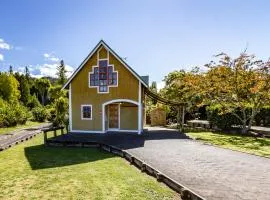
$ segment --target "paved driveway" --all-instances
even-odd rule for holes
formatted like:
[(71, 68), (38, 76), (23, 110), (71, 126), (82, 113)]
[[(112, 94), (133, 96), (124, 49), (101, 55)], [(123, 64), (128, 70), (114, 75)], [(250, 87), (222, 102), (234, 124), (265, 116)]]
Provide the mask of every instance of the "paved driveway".
[(199, 142), (188, 139), (175, 131), (171, 131), (167, 129), (152, 129), (143, 137), (138, 138), (134, 137), (129, 140), (123, 140), (113, 141), (114, 145), (118, 146), (128, 151), (156, 168), (163, 173), (174, 179), (207, 199), (221, 199), (232, 200), (236, 199), (265, 200), (270, 199), (270, 159), (229, 150), (203, 144)]

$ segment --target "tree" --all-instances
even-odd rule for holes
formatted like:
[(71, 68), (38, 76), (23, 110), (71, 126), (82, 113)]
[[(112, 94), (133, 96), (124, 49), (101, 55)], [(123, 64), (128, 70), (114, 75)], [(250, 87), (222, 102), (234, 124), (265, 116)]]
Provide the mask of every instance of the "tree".
[(12, 74), (13, 74), (13, 68), (10, 64), (9, 69), (9, 73)]
[(19, 83), (14, 76), (7, 73), (1, 73), (0, 76), (0, 96), (5, 100), (10, 102), (17, 101), (19, 101), (18, 100), (20, 96), (20, 92), (18, 88), (19, 88)]
[(56, 113), (56, 116), (54, 120), (53, 119), (53, 124), (54, 126), (65, 125), (65, 119), (68, 109), (68, 103), (67, 98), (63, 97), (59, 97), (59, 98), (55, 100), (54, 104)]
[(29, 82), (27, 80), (26, 76), (22, 75), (20, 75), (18, 82), (19, 80), (19, 89), (21, 94), (20, 99), (21, 103), (22, 101), (24, 105), (27, 105), (30, 99), (30, 89)]
[[(157, 88), (157, 83), (154, 81), (153, 81), (149, 89), (153, 92), (157, 94), (158, 93)], [(152, 104), (155, 105), (157, 104), (157, 100), (153, 99), (151, 99)]]
[(27, 65), (26, 67), (25, 65), (25, 77), (28, 82), (29, 82), (30, 78), (30, 72)]
[(255, 116), (265, 104), (269, 104), (270, 100), (270, 96), (269, 92), (270, 86), (270, 61), (265, 62), (256, 60), (255, 56), (243, 53), (238, 57), (234, 59), (224, 53), (222, 53), (216, 56), (219, 60), (218, 64), (212, 61), (206, 65), (210, 70), (203, 77), (205, 84), (201, 85), (204, 95), (206, 101), (211, 104), (220, 104), (222, 107), (220, 114), (231, 113), (242, 122), (241, 123), (242, 133), (246, 133), (250, 129)]
[(201, 93), (200, 85), (204, 83), (201, 82), (202, 78), (202, 74), (195, 68), (190, 71), (186, 71), (182, 70), (172, 72), (167, 75), (164, 80), (165, 82), (165, 86), (163, 90), (161, 90), (161, 93), (165, 98), (170, 99), (177, 102), (182, 102), (187, 103), (186, 109), (190, 112), (192, 112), (198, 108), (199, 107), (203, 105)]
[(38, 91), (39, 95), (41, 98), (41, 102), (44, 107), (45, 103), (46, 96), (48, 93), (48, 91), (51, 85), (49, 80), (45, 78), (41, 78), (39, 79), (38, 79), (35, 81), (35, 85)]
[(51, 102), (53, 102), (57, 99), (61, 97), (65, 97), (67, 95), (67, 91), (66, 90), (62, 90), (62, 86), (60, 85), (56, 85), (58, 86), (51, 86), (49, 90), (49, 97)]
[(198, 68), (195, 68), (190, 71), (178, 70), (180, 71), (174, 71), (168, 74), (164, 79), (165, 83), (165, 87), (159, 92), (165, 98), (181, 103), (186, 103), (182, 108), (178, 106), (176, 107), (172, 107), (171, 110), (170, 115), (176, 117), (180, 123), (180, 129), (183, 130), (184, 126), (185, 117), (187, 113), (194, 116), (195, 112), (203, 105), (202, 102), (201, 89), (200, 91), (199, 85), (203, 83), (201, 83), (201, 78), (202, 74), (199, 72)]
[(57, 67), (57, 68), (58, 84), (62, 85), (66, 82), (67, 78), (66, 73), (67, 72), (65, 68), (65, 65), (63, 60), (60, 61), (60, 66)]
[(19, 101), (20, 100), (24, 105), (27, 105), (30, 97), (30, 87), (28, 81), (26, 79), (25, 75), (21, 74), (17, 72), (14, 75), (15, 79), (16, 78), (19, 83), (20, 97)]

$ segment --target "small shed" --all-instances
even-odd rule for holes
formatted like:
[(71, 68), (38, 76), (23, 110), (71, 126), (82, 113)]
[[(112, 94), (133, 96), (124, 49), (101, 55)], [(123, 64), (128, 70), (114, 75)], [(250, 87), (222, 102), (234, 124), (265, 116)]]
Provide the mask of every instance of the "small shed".
[(159, 107), (158, 107), (154, 109), (150, 112), (151, 124), (151, 126), (165, 126), (166, 124), (166, 113), (164, 109)]

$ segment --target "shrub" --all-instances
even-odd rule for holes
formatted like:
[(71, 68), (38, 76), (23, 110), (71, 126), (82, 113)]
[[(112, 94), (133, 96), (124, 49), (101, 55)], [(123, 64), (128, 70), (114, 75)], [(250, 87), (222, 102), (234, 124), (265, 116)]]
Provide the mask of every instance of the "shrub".
[(37, 107), (32, 110), (33, 119), (34, 121), (43, 122), (47, 119), (49, 114), (46, 108), (42, 107)]
[(55, 120), (56, 116), (56, 109), (53, 107), (49, 107), (47, 108), (48, 114), (48, 118), (47, 116), (48, 121), (53, 122)]
[(267, 107), (262, 108), (259, 113), (255, 116), (254, 123), (254, 125), (261, 126), (268, 126), (269, 128), (270, 124), (270, 108), (269, 106), (265, 106)]
[(0, 99), (0, 127), (6, 127), (15, 126), (18, 124), (25, 124), (28, 118), (28, 112), (27, 108), (26, 108), (20, 104), (15, 102), (11, 103), (9, 103), (5, 101), (2, 99)]
[(241, 124), (238, 118), (234, 116), (234, 115), (230, 113), (226, 113), (222, 114), (222, 109), (220, 105), (211, 105), (213, 106), (208, 106), (206, 110), (207, 112), (207, 118), (211, 125), (221, 129), (223, 130), (228, 129), (230, 129), (232, 125), (237, 125)]
[(25, 124), (27, 120), (29, 117), (29, 113), (26, 107), (23, 106), (19, 104), (15, 105), (14, 106), (15, 110), (16, 120), (18, 124)]
[(38, 107), (41, 107), (41, 105), (38, 99), (34, 94), (33, 97), (32, 95), (29, 99), (29, 103), (28, 101), (27, 106), (28, 107), (31, 109)]

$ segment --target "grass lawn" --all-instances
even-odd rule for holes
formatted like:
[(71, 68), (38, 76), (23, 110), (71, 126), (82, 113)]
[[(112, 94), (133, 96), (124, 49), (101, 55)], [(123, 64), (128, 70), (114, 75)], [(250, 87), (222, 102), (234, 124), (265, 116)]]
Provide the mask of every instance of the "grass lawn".
[(226, 148), (240, 151), (262, 156), (270, 157), (270, 139), (268, 138), (257, 138), (245, 136), (221, 133), (207, 132), (187, 131), (187, 133), (186, 134), (193, 138), (212, 144), (220, 146)]
[(13, 127), (0, 128), (0, 134), (3, 134), (18, 130), (25, 128), (28, 128), (36, 126), (43, 124), (44, 123), (39, 122), (27, 121), (26, 124), (22, 125), (18, 125)]
[(136, 168), (121, 158), (94, 148), (74, 148), (52, 147), (44, 147), (42, 135), (40, 135), (35, 138), (0, 153), (0, 199), (96, 199), (94, 200), (103, 199), (152, 199), (179, 199), (179, 195), (165, 185), (156, 181), (154, 178), (142, 173)]

